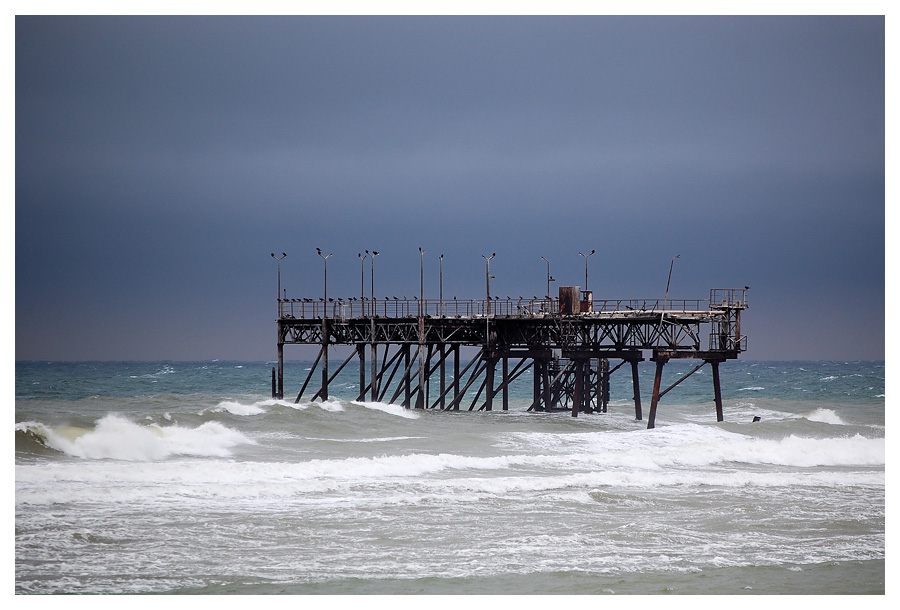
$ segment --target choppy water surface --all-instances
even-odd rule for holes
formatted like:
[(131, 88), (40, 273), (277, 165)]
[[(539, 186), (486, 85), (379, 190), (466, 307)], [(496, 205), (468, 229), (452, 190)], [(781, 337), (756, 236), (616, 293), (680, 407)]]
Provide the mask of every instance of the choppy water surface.
[[(883, 593), (885, 589), (885, 387), (883, 363), (728, 363), (721, 368), (726, 422), (716, 423), (710, 374), (701, 370), (662, 399), (654, 431), (634, 419), (630, 374), (616, 373), (609, 414), (527, 413), (532, 381), (523, 376), (513, 390), (509, 412), (440, 412), (407, 410), (395, 405), (355, 401), (357, 373), (349, 371), (333, 385), (329, 402), (269, 399), (270, 363), (28, 363), (16, 364), (16, 593), (556, 593)], [(302, 378), (308, 362), (287, 366), (292, 379)], [(689, 367), (670, 362), (665, 373), (673, 379)], [(652, 368), (641, 368), (643, 391), (651, 387)]]

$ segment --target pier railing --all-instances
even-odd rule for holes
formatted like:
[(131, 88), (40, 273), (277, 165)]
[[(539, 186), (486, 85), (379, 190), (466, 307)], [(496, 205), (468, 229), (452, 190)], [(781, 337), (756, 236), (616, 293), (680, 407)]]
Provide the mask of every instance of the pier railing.
[[(560, 300), (555, 298), (494, 298), (489, 302), (485, 299), (426, 299), (420, 302), (417, 297), (410, 298), (360, 299), (356, 298), (325, 301), (321, 299), (279, 299), (278, 306), (280, 318), (306, 319), (323, 317), (340, 319), (367, 318), (457, 317), (466, 318), (490, 316), (521, 317), (558, 315), (560, 311)], [(580, 315), (625, 313), (688, 312), (708, 311), (711, 305), (717, 307), (738, 301), (734, 294), (722, 295), (716, 294), (717, 301), (702, 299), (685, 300), (663, 299), (594, 300), (582, 302)]]

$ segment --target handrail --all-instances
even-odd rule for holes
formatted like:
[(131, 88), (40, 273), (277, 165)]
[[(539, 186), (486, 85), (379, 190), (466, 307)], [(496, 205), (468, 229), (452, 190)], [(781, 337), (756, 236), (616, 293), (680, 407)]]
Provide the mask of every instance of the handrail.
[[(278, 299), (278, 317), (296, 319), (334, 318), (343, 320), (355, 318), (415, 318), (421, 315), (427, 317), (458, 317), (463, 318), (484, 317), (488, 314), (487, 299), (426, 299), (420, 303), (417, 297), (375, 299), (354, 297), (350, 299), (330, 299), (327, 303), (322, 299)], [(741, 308), (746, 306), (744, 289), (710, 291), (718, 300), (694, 299), (669, 299), (665, 302), (661, 299), (597, 299), (581, 303), (579, 315), (604, 314), (634, 314), (662, 312), (674, 312), (695, 313), (728, 306)], [(490, 305), (490, 317), (521, 317), (559, 315), (559, 302), (558, 298), (509, 298), (492, 298)]]

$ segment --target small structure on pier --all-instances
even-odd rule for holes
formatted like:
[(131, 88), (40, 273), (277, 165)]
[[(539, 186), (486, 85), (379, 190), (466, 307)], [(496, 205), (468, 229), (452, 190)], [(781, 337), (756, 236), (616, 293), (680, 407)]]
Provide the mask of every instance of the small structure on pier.
[[(385, 401), (411, 408), (450, 410), (508, 410), (509, 385), (531, 368), (533, 376), (533, 399), (528, 411), (543, 412), (566, 410), (576, 417), (579, 413), (608, 412), (610, 376), (622, 366), (631, 365), (635, 419), (644, 419), (637, 368), (648, 351), (656, 367), (647, 427), (654, 428), (659, 399), (706, 363), (712, 367), (717, 421), (724, 421), (718, 365), (746, 350), (746, 337), (741, 332), (741, 312), (747, 308), (746, 289), (711, 289), (708, 300), (594, 300), (591, 293), (576, 287), (559, 287), (559, 298), (534, 299), (436, 300), (412, 299), (282, 299), (279, 279), (277, 334), (278, 364), (272, 375), (272, 397), (284, 399), (284, 346), (289, 345), (319, 345), (318, 355), (295, 398), (328, 399), (330, 383), (352, 359), (359, 360), (359, 400)], [(666, 389), (661, 389), (664, 365), (671, 359), (694, 359), (700, 364)], [(332, 372), (328, 352), (334, 346), (352, 346), (356, 349)], [(461, 369), (460, 348), (475, 347), (478, 353)], [(477, 386), (474, 399), (463, 404), (469, 391)], [(310, 386), (318, 369), (321, 382)], [(435, 373), (438, 387), (431, 387)]]

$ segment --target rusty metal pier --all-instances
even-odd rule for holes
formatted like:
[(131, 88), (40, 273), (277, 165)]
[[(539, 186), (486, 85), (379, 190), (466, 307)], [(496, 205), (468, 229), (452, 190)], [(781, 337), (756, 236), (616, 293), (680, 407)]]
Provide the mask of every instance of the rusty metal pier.
[[(573, 415), (608, 411), (610, 376), (624, 365), (631, 365), (635, 419), (644, 419), (637, 369), (647, 351), (656, 367), (648, 418), (648, 428), (654, 428), (660, 398), (707, 363), (712, 367), (713, 392), (717, 421), (724, 421), (718, 366), (746, 350), (747, 338), (741, 331), (741, 312), (747, 308), (746, 289), (712, 289), (707, 300), (593, 300), (591, 292), (575, 287), (559, 287), (559, 297), (539, 299), (426, 300), (418, 297), (398, 299), (352, 298), (282, 299), (279, 270), (277, 313), (277, 369), (272, 370), (272, 396), (284, 399), (284, 349), (286, 345), (319, 345), (319, 352), (294, 401), (329, 399), (329, 385), (352, 359), (359, 363), (359, 388), (356, 399), (402, 404), (405, 408), (452, 410), (508, 410), (510, 383), (532, 369), (533, 395), (529, 411), (540, 412), (567, 410)], [(664, 365), (673, 359), (694, 359), (700, 364), (666, 388), (661, 390)], [(335, 345), (355, 347), (334, 371), (330, 367), (329, 353)], [(477, 354), (464, 364), (459, 354), (462, 347), (477, 348)], [(465, 398), (472, 388), (478, 388), (471, 403)], [(317, 370), (321, 381), (312, 383)]]

